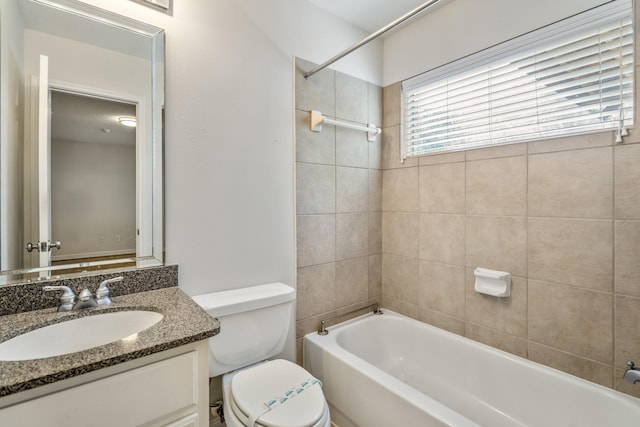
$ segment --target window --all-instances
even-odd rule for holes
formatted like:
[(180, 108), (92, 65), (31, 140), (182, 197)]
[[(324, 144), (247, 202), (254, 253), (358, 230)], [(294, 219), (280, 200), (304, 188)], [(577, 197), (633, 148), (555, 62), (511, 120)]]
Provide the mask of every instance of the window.
[(633, 123), (633, 37), (631, 0), (617, 0), (412, 78), (402, 83), (402, 158), (436, 152), (451, 151), (619, 128)]

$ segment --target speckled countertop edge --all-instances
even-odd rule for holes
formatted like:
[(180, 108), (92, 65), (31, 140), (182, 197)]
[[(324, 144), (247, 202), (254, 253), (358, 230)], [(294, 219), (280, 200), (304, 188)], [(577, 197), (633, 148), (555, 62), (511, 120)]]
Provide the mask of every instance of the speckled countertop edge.
[(6, 396), (131, 360), (208, 338), (214, 335), (219, 327), (218, 321), (210, 316), (187, 295), (177, 287), (173, 287), (115, 297), (111, 305), (79, 312), (57, 313), (55, 308), (51, 308), (0, 317), (0, 343), (12, 337), (45, 325), (103, 312), (126, 310), (145, 310), (161, 312), (164, 316), (161, 321), (149, 328), (139, 333), (135, 341), (119, 341), (87, 350), (60, 356), (24, 361), (0, 361), (0, 397)]

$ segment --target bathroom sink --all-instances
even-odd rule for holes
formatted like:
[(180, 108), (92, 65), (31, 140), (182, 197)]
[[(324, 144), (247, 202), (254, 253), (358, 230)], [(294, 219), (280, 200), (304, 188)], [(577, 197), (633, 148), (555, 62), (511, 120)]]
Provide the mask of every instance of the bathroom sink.
[(135, 335), (162, 320), (163, 315), (157, 312), (137, 310), (122, 311), (91, 315), (46, 326), (24, 333), (4, 342), (0, 343), (0, 361), (17, 361), (43, 358), (62, 355), (84, 350), (103, 345), (123, 339), (135, 339)]

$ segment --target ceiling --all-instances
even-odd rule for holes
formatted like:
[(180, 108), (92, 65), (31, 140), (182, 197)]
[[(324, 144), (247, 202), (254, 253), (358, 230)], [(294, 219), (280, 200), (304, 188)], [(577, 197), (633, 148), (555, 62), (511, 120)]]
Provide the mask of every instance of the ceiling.
[(78, 142), (127, 145), (135, 145), (136, 137), (135, 128), (121, 125), (118, 121), (118, 117), (136, 117), (136, 106), (132, 104), (100, 98), (91, 97), (56, 91), (51, 91), (51, 140), (62, 140)]
[[(427, 0), (307, 0), (316, 6), (323, 9), (353, 25), (362, 29), (370, 33), (373, 33), (400, 17), (425, 3)], [(440, 0), (440, 2), (434, 5), (431, 9), (441, 6), (449, 0)]]

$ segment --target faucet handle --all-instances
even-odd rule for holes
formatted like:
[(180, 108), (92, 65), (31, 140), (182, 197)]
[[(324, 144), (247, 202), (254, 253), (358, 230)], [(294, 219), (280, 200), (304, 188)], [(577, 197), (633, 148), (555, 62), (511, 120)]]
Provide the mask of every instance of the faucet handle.
[(60, 297), (60, 301), (63, 302), (72, 301), (74, 300), (76, 296), (74, 292), (69, 287), (65, 286), (56, 286), (48, 285), (41, 288), (45, 291), (50, 291), (61, 290), (64, 292), (63, 293)]
[(98, 305), (107, 305), (111, 303), (110, 295), (110, 291), (107, 285), (109, 284), (118, 282), (123, 280), (124, 278), (122, 275), (117, 277), (113, 278), (102, 281), (96, 291), (96, 301)]
[(58, 308), (58, 312), (65, 311), (71, 311), (76, 298), (75, 294), (71, 288), (64, 286), (54, 286), (49, 285), (42, 287), (43, 291), (51, 291), (62, 290), (63, 292), (59, 299), (60, 304)]
[(626, 363), (628, 371), (629, 370), (635, 370), (635, 365), (633, 361), (627, 361)]
[(106, 289), (108, 293), (108, 289), (107, 285), (110, 284), (125, 280), (123, 276), (119, 276), (109, 279), (107, 279), (101, 282), (99, 286), (97, 291), (101, 291)]

